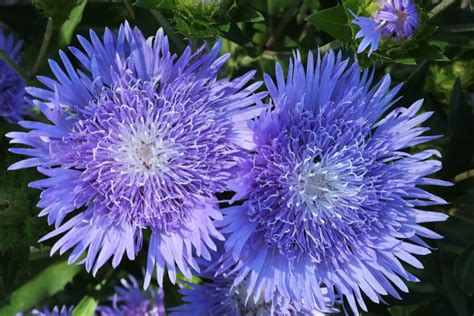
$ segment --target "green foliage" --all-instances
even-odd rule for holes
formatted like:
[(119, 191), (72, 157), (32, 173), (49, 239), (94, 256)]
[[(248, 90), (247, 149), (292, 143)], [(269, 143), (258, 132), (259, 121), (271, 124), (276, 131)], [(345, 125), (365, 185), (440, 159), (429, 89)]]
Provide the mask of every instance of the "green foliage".
[(28, 183), (38, 178), (38, 173), (32, 170), (14, 173), (16, 172), (7, 171), (8, 166), (18, 160), (18, 156), (8, 153), (8, 140), (3, 135), (8, 131), (16, 129), (18, 127), (4, 123), (0, 123), (0, 132), (2, 136), (0, 140), (0, 152), (2, 159), (0, 159), (0, 191), (0, 253), (21, 249), (28, 249), (29, 246), (35, 244), (41, 235), (46, 231), (44, 221), (38, 218), (36, 205), (39, 193), (28, 188)]
[(11, 295), (7, 305), (0, 309), (0, 315), (15, 315), (16, 313), (28, 310), (32, 308), (47, 298), (55, 294), (63, 289), (67, 283), (71, 282), (73, 278), (82, 268), (81, 266), (73, 265), (69, 265), (64, 261), (51, 265), (30, 281), (20, 287), (14, 292)]
[(307, 20), (313, 24), (318, 28), (330, 34), (336, 39), (343, 41), (350, 41), (352, 36), (351, 29), (349, 25), (346, 13), (346, 8), (342, 5), (337, 6), (333, 7), (320, 11), (319, 11), (310, 16)]
[(93, 316), (95, 311), (98, 304), (97, 300), (91, 297), (87, 296), (82, 299), (78, 305), (74, 308), (72, 316)]
[(52, 18), (56, 25), (60, 25), (69, 19), (71, 13), (75, 7), (82, 5), (87, 1), (85, 0), (32, 0), (32, 4), (46, 17)]

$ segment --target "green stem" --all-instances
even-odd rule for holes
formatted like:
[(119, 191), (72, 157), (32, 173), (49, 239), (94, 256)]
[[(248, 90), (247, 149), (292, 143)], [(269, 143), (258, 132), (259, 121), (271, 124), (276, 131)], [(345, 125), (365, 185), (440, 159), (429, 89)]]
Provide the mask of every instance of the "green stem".
[(297, 9), (300, 4), (300, 0), (294, 0), (291, 5), (286, 11), (284, 15), (281, 19), (279, 23), (270, 36), (266, 42), (265, 47), (267, 48), (271, 48), (276, 41), (277, 41), (281, 34), (281, 33), (289, 22), (293, 16), (294, 13)]
[(161, 12), (156, 10), (152, 10), (151, 12), (160, 25), (162, 26), (166, 34), (179, 50), (182, 51), (185, 49), (185, 45), (183, 41), (175, 34), (166, 18)]
[(49, 17), (48, 20), (42, 44), (38, 55), (32, 70), (30, 77), (33, 77), (37, 72), (42, 63), (47, 51), (52, 34), (53, 30), (53, 21), (51, 17)]
[(451, 5), (457, 1), (455, 0), (444, 0), (435, 7), (428, 13), (429, 18), (433, 18)]
[(20, 68), (17, 65), (10, 57), (8, 54), (7, 54), (2, 50), (0, 50), (0, 59), (4, 59), (3, 60), (19, 77), (26, 83), (28, 82), (28, 77), (26, 73)]
[(444, 32), (457, 33), (466, 32), (470, 32), (474, 31), (474, 23), (471, 23), (469, 24), (454, 25), (442, 26), (440, 27), (440, 31)]
[(135, 16), (134, 11), (129, 1), (130, 0), (123, 0), (125, 6), (132, 19), (135, 20)]
[(471, 214), (467, 212), (461, 211), (459, 209), (455, 208), (452, 208), (448, 210), (448, 215), (452, 216), (467, 222), (474, 224), (474, 216)]
[(472, 177), (474, 177), (474, 169), (473, 169), (466, 171), (459, 174), (454, 177), (453, 182), (457, 183), (468, 179)]

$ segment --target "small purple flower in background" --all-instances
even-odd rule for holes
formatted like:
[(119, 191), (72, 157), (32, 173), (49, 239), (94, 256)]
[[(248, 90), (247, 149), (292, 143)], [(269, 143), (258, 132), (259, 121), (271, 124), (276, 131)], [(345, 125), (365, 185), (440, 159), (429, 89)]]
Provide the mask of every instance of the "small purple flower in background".
[[(2, 58), (0, 58), (0, 115), (6, 120), (11, 123), (15, 123), (22, 119), (22, 115), (27, 114), (29, 106), (25, 101), (25, 84), (22, 79), (18, 76)], [(0, 27), (0, 50), (10, 57), (11, 60), (17, 64), (20, 62), (20, 53), (22, 46), (22, 41), (15, 43), (14, 39), (12, 34), (6, 35)]]
[(357, 16), (351, 11), (355, 18), (352, 23), (357, 25), (362, 29), (356, 34), (356, 38), (364, 37), (358, 48), (358, 53), (364, 51), (370, 44), (369, 55), (378, 48), (378, 44), (382, 36), (389, 37), (394, 37), (401, 39), (409, 37), (413, 35), (419, 24), (419, 18), (416, 5), (412, 0), (379, 0), (379, 10), (370, 18)]
[(395, 35), (398, 38), (404, 38), (412, 36), (419, 24), (419, 17), (415, 3), (411, 0), (387, 0), (381, 2), (381, 7), (374, 17), (377, 22), (381, 25), (385, 33), (389, 36)]
[(402, 261), (417, 268), (424, 268), (414, 255), (427, 255), (431, 248), (419, 237), (442, 238), (438, 234), (420, 225), (421, 223), (442, 221), (448, 218), (445, 214), (420, 210), (423, 206), (445, 204), (444, 200), (418, 187), (428, 185), (450, 185), (450, 183), (427, 177), (441, 168), (438, 150), (427, 149), (411, 154), (406, 149), (439, 137), (422, 135), (428, 128), (418, 126), (429, 118), (431, 113), (418, 114), (423, 103), (419, 100), (409, 107), (392, 108), (400, 98), (395, 97), (402, 85), (390, 89), (391, 78), (387, 75), (379, 82), (372, 84), (373, 76), (366, 70), (361, 74), (358, 65), (342, 59), (331, 51), (321, 60), (318, 54), (317, 62), (309, 54), (306, 71), (298, 53), (290, 64), (286, 80), (280, 65), (276, 69), (276, 83), (266, 74), (265, 81), (275, 108), (265, 112), (250, 125), (254, 135), (255, 153), (241, 164), (241, 173), (234, 182), (235, 200), (245, 199), (242, 205), (225, 208), (221, 231), (226, 237), (226, 252), (217, 272), (233, 275), (236, 288), (243, 285), (253, 300), (269, 302), (277, 295), (285, 303), (293, 302), (295, 308), (322, 309), (339, 301), (346, 301), (354, 313), (358, 314), (358, 305), (365, 311), (364, 295), (375, 303), (383, 301), (382, 296), (389, 295), (399, 298), (398, 290), (407, 291), (404, 280), (419, 281), (401, 265)]
[(99, 306), (96, 311), (101, 316), (165, 316), (164, 295), (162, 288), (155, 290), (151, 288), (145, 291), (141, 289), (136, 279), (130, 275), (128, 279), (121, 279), (122, 287), (115, 287), (116, 292), (110, 299), (112, 306)]
[(254, 93), (261, 83), (246, 84), (253, 78), (254, 71), (233, 80), (216, 78), (229, 56), (219, 56), (221, 42), (217, 43), (208, 54), (203, 46), (194, 54), (189, 46), (180, 57), (170, 54), (168, 41), (161, 28), (154, 37), (146, 39), (140, 31), (126, 24), (120, 27), (117, 36), (107, 29), (102, 40), (91, 30), (91, 42), (79, 36), (83, 50), (72, 47), (71, 52), (83, 66), (84, 70), (76, 70), (65, 53), (59, 52), (65, 71), (54, 60), (49, 63), (56, 78), (38, 77), (46, 88), (28, 88), (34, 103), (52, 123), (24, 121), (20, 125), (32, 131), (8, 133), (12, 143), (28, 145), (33, 148), (12, 148), (12, 152), (33, 157), (12, 165), (10, 169), (34, 167), (49, 178), (31, 183), (30, 187), (43, 189), (38, 206), (43, 209), (39, 216), (48, 216), (48, 222), (56, 228), (41, 240), (63, 235), (53, 246), (51, 253), (63, 253), (72, 249), (69, 259), (70, 263), (82, 260), (87, 270), (94, 273), (110, 259), (116, 268), (125, 253), (132, 261), (142, 246), (143, 230), (151, 229), (145, 285), (149, 285), (154, 269), (160, 286), (166, 268), (171, 281), (175, 282), (177, 268), (188, 278), (192, 277), (191, 269), (198, 269), (195, 257), (210, 258), (210, 250), (216, 249), (213, 239), (223, 239), (213, 222), (222, 218), (214, 192), (226, 190), (228, 181), (235, 178), (238, 162), (253, 145), (251, 132), (246, 123), (263, 109), (253, 105), (266, 94)]
[(19, 313), (15, 315), (17, 316), (24, 316), (28, 315), (43, 316), (72, 316), (74, 307), (72, 306), (68, 308), (68, 307), (64, 306), (60, 307), (56, 306), (51, 310), (46, 307), (45, 307), (41, 309), (35, 309), (25, 313)]
[(361, 28), (356, 35), (355, 39), (363, 38), (358, 48), (357, 53), (362, 53), (368, 46), (369, 48), (368, 56), (372, 55), (372, 52), (377, 50), (378, 46), (381, 36), (381, 30), (377, 23), (373, 20), (369, 18), (363, 17), (357, 17), (352, 23), (357, 25)]

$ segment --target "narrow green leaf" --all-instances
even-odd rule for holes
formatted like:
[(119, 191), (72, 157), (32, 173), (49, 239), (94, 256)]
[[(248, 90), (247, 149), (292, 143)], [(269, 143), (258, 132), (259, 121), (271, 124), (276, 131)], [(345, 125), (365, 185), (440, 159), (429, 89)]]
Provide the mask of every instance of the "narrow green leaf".
[(331, 35), (335, 38), (346, 42), (351, 40), (351, 33), (350, 22), (346, 13), (346, 10), (343, 5), (339, 5), (334, 7), (317, 12), (306, 19), (318, 28), (326, 32)]
[(69, 45), (71, 41), (72, 37), (77, 26), (82, 20), (83, 13), (87, 3), (87, 0), (84, 0), (72, 10), (70, 14), (68, 19), (63, 23), (59, 29), (58, 39), (58, 43), (59, 47), (63, 47)]
[(66, 261), (62, 261), (51, 265), (30, 281), (14, 291), (10, 297), (9, 304), (0, 309), (0, 315), (13, 315), (20, 312), (28, 310), (39, 304), (43, 300), (61, 291), (83, 267), (76, 265), (68, 265)]
[(74, 309), (72, 315), (73, 316), (93, 316), (96, 309), (98, 305), (98, 301), (97, 301), (93, 298), (89, 296), (85, 296), (80, 302)]

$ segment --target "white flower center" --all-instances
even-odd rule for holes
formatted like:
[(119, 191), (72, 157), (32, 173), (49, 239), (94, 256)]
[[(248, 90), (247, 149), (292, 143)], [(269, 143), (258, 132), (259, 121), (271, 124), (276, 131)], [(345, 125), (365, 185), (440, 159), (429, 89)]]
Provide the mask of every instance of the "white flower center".
[(293, 198), (288, 204), (294, 203), (298, 208), (302, 205), (306, 205), (314, 217), (318, 217), (323, 212), (330, 212), (333, 216), (340, 217), (337, 212), (332, 212), (335, 206), (343, 204), (347, 198), (357, 194), (357, 190), (353, 190), (349, 186), (348, 182), (345, 178), (344, 172), (348, 171), (342, 162), (334, 165), (325, 161), (315, 161), (312, 157), (306, 159), (297, 166), (293, 184), (290, 188)]
[(119, 135), (120, 142), (117, 147), (113, 152), (117, 154), (113, 159), (123, 167), (123, 172), (133, 175), (137, 181), (137, 185), (144, 185), (149, 178), (155, 176), (159, 173), (162, 173), (168, 169), (167, 163), (175, 155), (175, 151), (172, 146), (171, 142), (163, 139), (160, 135), (158, 129), (153, 126), (147, 128), (127, 131)]

